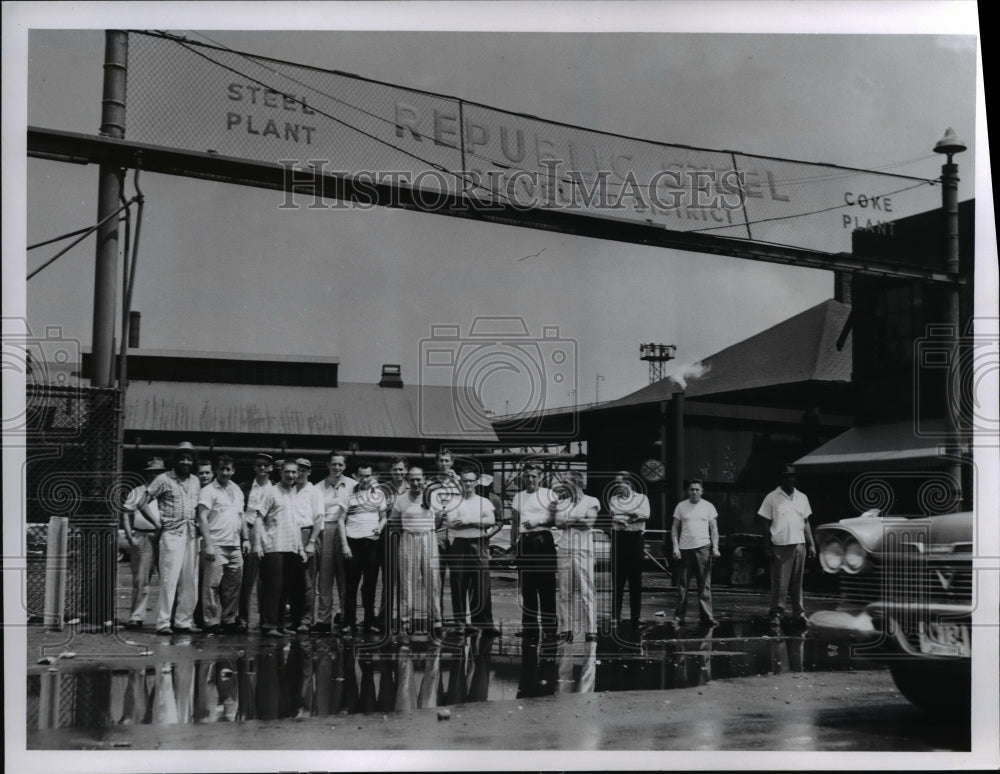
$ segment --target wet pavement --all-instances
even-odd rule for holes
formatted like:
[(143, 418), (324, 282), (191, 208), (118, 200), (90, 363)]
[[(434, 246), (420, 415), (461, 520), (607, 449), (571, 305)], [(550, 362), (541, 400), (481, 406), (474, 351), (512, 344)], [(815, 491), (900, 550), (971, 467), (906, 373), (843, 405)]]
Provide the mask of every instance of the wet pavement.
[[(441, 638), (415, 637), (405, 644), (390, 634), (358, 638), (300, 635), (268, 641), (257, 635), (156, 635), (151, 628), (107, 634), (29, 630), (26, 722), (29, 749), (185, 746), (248, 744), (280, 749), (287, 733), (290, 746), (323, 747), (323, 742), (298, 737), (286, 723), (335, 722), (338, 716), (399, 721), (399, 739), (379, 741), (389, 747), (401, 746), (428, 713), (441, 713), (437, 722), (476, 712), (513, 721), (527, 708), (553, 699), (607, 703), (653, 702), (654, 709), (690, 700), (690, 693), (723, 688), (735, 698), (758, 678), (794, 680), (796, 698), (803, 699), (806, 680), (820, 680), (821, 691), (842, 692), (841, 681), (851, 681), (914, 720), (913, 709), (897, 694), (884, 670), (852, 657), (849, 651), (793, 632), (771, 633), (766, 624), (767, 593), (759, 590), (715, 589), (717, 626), (667, 624), (675, 591), (663, 579), (651, 578), (643, 596), (645, 620), (642, 630), (614, 629), (605, 613), (599, 616), (596, 642), (577, 635), (570, 641), (540, 643), (521, 635), (515, 578), (494, 577), (493, 602), (499, 637), (478, 633)], [(256, 722), (281, 722), (277, 739), (234, 741)], [(746, 699), (744, 731), (760, 726), (755, 697)], [(676, 741), (641, 739), (636, 749), (679, 749)], [(619, 739), (607, 740), (606, 728), (599, 733), (608, 748), (621, 749), (622, 739), (637, 737), (626, 728)], [(810, 610), (835, 607), (833, 598), (807, 597)], [(127, 604), (127, 580), (119, 578), (119, 605)], [(616, 725), (625, 718), (611, 715), (590, 723)], [(483, 749), (506, 743), (482, 736)], [(552, 740), (537, 739), (540, 750), (552, 748)], [(213, 727), (212, 742), (198, 735)], [(355, 741), (328, 743), (353, 748)], [(660, 732), (639, 724), (658, 739)], [(839, 699), (847, 711), (852, 702)]]
[[(389, 712), (567, 693), (678, 689), (703, 685), (713, 680), (807, 671), (853, 670), (864, 667), (843, 651), (803, 637), (747, 636), (749, 627), (721, 626), (668, 640), (647, 639), (639, 643), (609, 635), (594, 642), (533, 643), (479, 635), (409, 644), (349, 642), (334, 638), (299, 637), (283, 643), (264, 643), (256, 650), (242, 649), (205, 658), (156, 659), (138, 666), (103, 664), (28, 673), (27, 722), (31, 728), (72, 727), (88, 728), (124, 724), (210, 723), (215, 721), (315, 717), (338, 714)], [(203, 646), (206, 638), (191, 636), (190, 645)], [(59, 707), (59, 697), (73, 697), (70, 706)], [(731, 636), (738, 627), (742, 636)]]

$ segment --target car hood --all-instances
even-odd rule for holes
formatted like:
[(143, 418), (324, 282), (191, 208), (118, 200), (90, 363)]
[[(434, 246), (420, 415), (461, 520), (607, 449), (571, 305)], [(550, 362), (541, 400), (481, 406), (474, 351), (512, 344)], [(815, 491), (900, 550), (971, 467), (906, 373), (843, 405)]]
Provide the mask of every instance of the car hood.
[(911, 540), (914, 527), (920, 525), (921, 529), (930, 529), (925, 539), (920, 541), (928, 548), (935, 547), (950, 553), (957, 551), (971, 551), (973, 536), (973, 513), (961, 512), (924, 517), (889, 516), (885, 517), (865, 515), (842, 520), (833, 524), (820, 525), (816, 531), (847, 530), (867, 551), (876, 553), (881, 551), (887, 535), (906, 533)]

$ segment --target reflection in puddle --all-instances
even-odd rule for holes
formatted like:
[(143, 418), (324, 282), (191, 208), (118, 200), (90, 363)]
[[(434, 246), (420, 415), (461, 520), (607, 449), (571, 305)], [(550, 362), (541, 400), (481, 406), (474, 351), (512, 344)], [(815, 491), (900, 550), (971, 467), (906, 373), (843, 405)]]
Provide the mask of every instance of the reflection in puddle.
[(801, 638), (717, 637), (710, 631), (683, 639), (628, 642), (603, 637), (597, 642), (545, 644), (476, 636), (458, 642), (414, 643), (412, 647), (360, 647), (338, 641), (297, 640), (252, 654), (220, 657), (213, 660), (166, 662), (134, 669), (51, 672), (28, 675), (28, 729), (73, 727), (94, 728), (133, 724), (193, 724), (367, 713), (407, 712), (422, 708), (570, 693), (693, 687), (712, 680), (771, 673), (863, 668), (846, 650), (833, 652), (825, 642)]

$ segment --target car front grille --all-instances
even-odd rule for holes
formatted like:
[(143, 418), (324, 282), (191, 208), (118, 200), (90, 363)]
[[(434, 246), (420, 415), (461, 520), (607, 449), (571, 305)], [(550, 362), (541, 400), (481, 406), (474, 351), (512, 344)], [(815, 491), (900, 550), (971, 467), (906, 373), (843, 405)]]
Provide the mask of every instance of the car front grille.
[(971, 605), (973, 597), (973, 575), (971, 565), (967, 562), (931, 560), (925, 556), (912, 553), (906, 553), (888, 557), (873, 566), (871, 570), (857, 575), (842, 575), (840, 579), (841, 594), (846, 601), (866, 604), (878, 601), (907, 604), (926, 604)]

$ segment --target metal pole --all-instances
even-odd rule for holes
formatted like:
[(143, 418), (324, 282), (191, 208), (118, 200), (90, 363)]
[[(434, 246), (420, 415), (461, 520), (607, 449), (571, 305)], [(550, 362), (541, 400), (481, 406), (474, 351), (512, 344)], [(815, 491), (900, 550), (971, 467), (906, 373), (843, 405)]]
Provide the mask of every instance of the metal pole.
[(44, 606), (43, 621), (46, 628), (50, 631), (62, 631), (65, 609), (68, 562), (68, 516), (52, 516), (48, 522), (46, 557)]
[[(113, 372), (118, 244), (118, 220), (109, 218), (97, 231), (92, 344), (93, 357), (92, 384), (97, 387), (110, 387), (113, 383)], [(100, 135), (120, 139), (124, 138), (128, 32), (117, 30), (107, 30), (105, 36), (105, 54), (102, 111)], [(121, 169), (116, 165), (102, 164), (99, 171), (98, 220), (102, 220), (119, 208), (122, 179)]]
[[(955, 370), (946, 377), (952, 379), (953, 389), (946, 389), (945, 395), (950, 404), (945, 407), (946, 432), (949, 448), (948, 474), (954, 482), (955, 490), (954, 510), (961, 509), (963, 500), (962, 471), (961, 455), (962, 451), (961, 422), (959, 415), (964, 402), (958, 393), (962, 385), (960, 341), (961, 332), (960, 305), (960, 290), (957, 282), (952, 282), (947, 289), (947, 322), (954, 335), (949, 344), (950, 363)], [(944, 225), (944, 240), (945, 270), (954, 280), (958, 279), (960, 269), (959, 256), (958, 165), (952, 162), (952, 156), (949, 152), (947, 161), (942, 167), (942, 205)]]
[(685, 469), (684, 440), (684, 401), (685, 395), (683, 389), (678, 389), (672, 394), (670, 405), (672, 416), (672, 452), (671, 456), (674, 467), (674, 474), (672, 478), (673, 488), (671, 495), (675, 503), (683, 497)]

